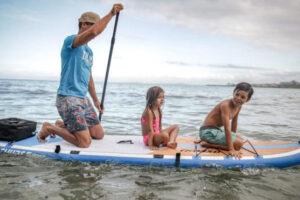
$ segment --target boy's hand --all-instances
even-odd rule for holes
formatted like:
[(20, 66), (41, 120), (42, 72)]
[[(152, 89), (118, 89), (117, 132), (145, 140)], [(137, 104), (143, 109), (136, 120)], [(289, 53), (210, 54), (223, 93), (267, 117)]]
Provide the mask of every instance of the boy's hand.
[(235, 159), (239, 159), (243, 156), (241, 155), (242, 153), (240, 151), (232, 150), (229, 151), (230, 156), (234, 157)]
[(111, 12), (111, 13), (113, 16), (117, 14), (116, 13), (121, 11), (121, 9), (122, 11), (124, 7), (122, 6), (124, 5), (117, 3), (119, 4), (114, 4), (112, 9)]

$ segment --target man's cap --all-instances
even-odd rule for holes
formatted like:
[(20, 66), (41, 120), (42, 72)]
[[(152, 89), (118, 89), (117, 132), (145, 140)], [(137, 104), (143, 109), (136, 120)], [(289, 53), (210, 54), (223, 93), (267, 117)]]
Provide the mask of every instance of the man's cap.
[(99, 19), (100, 21), (100, 16), (97, 14), (93, 12), (86, 12), (84, 13), (83, 13), (79, 19), (79, 22), (83, 22), (96, 23)]

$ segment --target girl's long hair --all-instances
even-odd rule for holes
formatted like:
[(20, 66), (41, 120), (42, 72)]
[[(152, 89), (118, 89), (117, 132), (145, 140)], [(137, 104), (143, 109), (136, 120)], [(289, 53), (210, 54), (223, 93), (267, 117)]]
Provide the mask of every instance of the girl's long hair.
[[(156, 120), (156, 118), (152, 109), (152, 108), (160, 93), (163, 92), (164, 94), (164, 90), (160, 87), (156, 86), (152, 86), (154, 87), (149, 88), (147, 92), (146, 99), (146, 109), (149, 108), (152, 112), (154, 120), (155, 118)], [(158, 109), (159, 113), (160, 121), (160, 125), (161, 127), (161, 122), (162, 114), (160, 106)]]

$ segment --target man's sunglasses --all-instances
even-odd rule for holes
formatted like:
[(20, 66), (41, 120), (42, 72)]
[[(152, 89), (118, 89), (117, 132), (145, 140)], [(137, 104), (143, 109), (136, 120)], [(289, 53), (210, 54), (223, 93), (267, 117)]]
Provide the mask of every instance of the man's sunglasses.
[(85, 22), (86, 25), (94, 25), (94, 23), (89, 22)]

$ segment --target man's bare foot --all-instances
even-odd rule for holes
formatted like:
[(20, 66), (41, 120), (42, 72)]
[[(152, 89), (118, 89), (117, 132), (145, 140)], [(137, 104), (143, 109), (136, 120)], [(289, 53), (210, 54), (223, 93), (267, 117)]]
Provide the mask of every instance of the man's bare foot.
[[(64, 121), (58, 120), (56, 120), (55, 125), (56, 126), (60, 127), (61, 128), (65, 128), (65, 126), (63, 122)], [(53, 133), (50, 133), (50, 137), (54, 138), (57, 136)]]
[(63, 122), (64, 121), (58, 120), (56, 120), (55, 125), (61, 128), (65, 128), (65, 126)]
[(174, 149), (178, 148), (177, 147), (177, 142), (169, 142), (167, 145), (167, 147)]
[(52, 125), (51, 124), (47, 122), (44, 122), (42, 127), (37, 137), (38, 141), (40, 142), (44, 142), (48, 141), (46, 139), (47, 136), (51, 134), (48, 130), (48, 127)]

